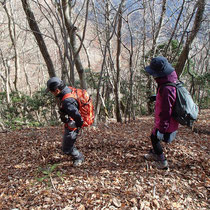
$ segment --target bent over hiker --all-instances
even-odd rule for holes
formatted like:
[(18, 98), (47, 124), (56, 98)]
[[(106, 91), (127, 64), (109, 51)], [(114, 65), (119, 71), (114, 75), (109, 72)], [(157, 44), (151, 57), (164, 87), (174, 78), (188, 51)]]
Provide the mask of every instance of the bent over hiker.
[(167, 86), (163, 84), (170, 83), (176, 83), (177, 79), (177, 75), (174, 69), (165, 57), (159, 56), (152, 59), (150, 65), (145, 68), (146, 72), (153, 76), (158, 85), (156, 98), (155, 109), (155, 125), (152, 132), (151, 137), (152, 148), (149, 153), (145, 155), (145, 159), (151, 161), (155, 161), (153, 165), (159, 169), (168, 169), (168, 163), (164, 154), (163, 149), (161, 145), (161, 141), (169, 143), (175, 138), (178, 127), (178, 122), (173, 119), (172, 115), (172, 111), (175, 104), (176, 98), (176, 88), (171, 86)]
[(64, 82), (57, 77), (51, 77), (47, 82), (47, 91), (50, 91), (53, 95), (59, 99), (60, 103), (60, 111), (59, 109), (60, 117), (62, 122), (65, 123), (65, 127), (62, 144), (62, 150), (64, 154), (71, 155), (74, 161), (74, 166), (78, 166), (81, 165), (84, 160), (84, 156), (83, 155), (75, 146), (76, 139), (79, 131), (83, 124), (83, 120), (79, 112), (79, 109), (77, 100), (73, 98), (69, 97), (67, 97), (63, 100), (62, 100), (65, 95), (71, 93), (71, 89), (64, 84)]

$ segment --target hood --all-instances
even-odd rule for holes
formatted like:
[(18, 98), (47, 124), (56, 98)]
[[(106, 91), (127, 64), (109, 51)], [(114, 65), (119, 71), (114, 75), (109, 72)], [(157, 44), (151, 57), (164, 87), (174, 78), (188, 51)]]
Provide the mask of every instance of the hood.
[(155, 80), (158, 84), (159, 85), (166, 83), (170, 83), (168, 82), (173, 83), (175, 83), (176, 82), (178, 78), (177, 77), (176, 71), (173, 71), (172, 73), (168, 75), (163, 77), (155, 78)]

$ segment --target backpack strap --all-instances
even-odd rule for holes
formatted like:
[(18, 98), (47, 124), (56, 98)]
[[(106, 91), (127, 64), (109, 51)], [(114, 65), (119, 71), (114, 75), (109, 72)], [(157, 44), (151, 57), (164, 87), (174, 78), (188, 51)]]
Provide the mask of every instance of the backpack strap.
[[(74, 98), (76, 101), (78, 97), (76, 96), (75, 96), (74, 92), (77, 92), (75, 90), (77, 89), (74, 88), (69, 86), (69, 89), (71, 89), (71, 92), (66, 94), (62, 97), (61, 101), (65, 100), (67, 98)], [(77, 93), (76, 94), (77, 96)]]
[(177, 88), (177, 86), (183, 85), (183, 82), (178, 80), (178, 81), (174, 83), (172, 82), (165, 83), (159, 86), (172, 86)]
[(158, 87), (160, 95), (162, 92), (162, 88), (166, 86), (171, 86), (176, 88), (177, 90), (177, 85), (180, 84), (182, 84), (182, 82), (175, 83), (171, 82), (166, 83), (162, 84)]
[(176, 83), (166, 83), (162, 85), (166, 86), (171, 86), (176, 87)]
[(68, 93), (66, 94), (62, 97), (61, 101), (65, 100), (67, 98), (74, 98), (75, 100), (75, 98), (72, 93)]

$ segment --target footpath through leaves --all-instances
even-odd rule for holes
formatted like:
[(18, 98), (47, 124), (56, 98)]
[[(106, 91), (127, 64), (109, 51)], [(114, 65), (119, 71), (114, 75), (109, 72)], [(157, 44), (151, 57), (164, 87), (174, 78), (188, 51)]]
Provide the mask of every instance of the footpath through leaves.
[(210, 176), (209, 178), (210, 110), (202, 110), (201, 114), (198, 121), (195, 125), (195, 133), (186, 127), (180, 127), (177, 139), (167, 147), (168, 160), (170, 165), (170, 170), (164, 171), (153, 169), (151, 163), (144, 160), (143, 155), (150, 149), (150, 141), (149, 137), (153, 124), (153, 117), (144, 117), (133, 122), (126, 124), (111, 123), (106, 125), (102, 124), (96, 129), (91, 129), (83, 133), (78, 140), (77, 145), (86, 157), (85, 164), (78, 168), (74, 168), (70, 157), (62, 154), (60, 150), (63, 127), (53, 127), (37, 129), (26, 129), (5, 133), (0, 133), (0, 209), (64, 209), (64, 210), (75, 209), (81, 210), (88, 209), (171, 209), (207, 209), (209, 202)]

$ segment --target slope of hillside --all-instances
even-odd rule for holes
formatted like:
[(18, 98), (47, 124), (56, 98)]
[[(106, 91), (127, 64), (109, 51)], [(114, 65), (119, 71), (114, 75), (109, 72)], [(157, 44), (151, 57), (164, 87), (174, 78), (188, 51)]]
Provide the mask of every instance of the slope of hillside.
[(130, 123), (124, 124), (114, 123), (106, 124), (102, 124), (96, 129), (92, 128), (83, 133), (77, 141), (77, 145), (86, 157), (85, 164), (78, 168), (73, 168), (71, 158), (62, 154), (60, 150), (60, 146), (63, 127), (53, 127), (37, 129), (36, 128), (26, 129), (5, 133), (0, 133), (0, 209), (63, 209), (67, 210), (72, 209), (134, 209), (207, 209), (209, 200), (208, 196), (210, 187), (209, 168), (210, 122), (210, 110), (203, 110), (195, 127), (196, 133), (185, 127), (180, 126), (178, 137), (172, 144), (166, 147), (168, 160), (170, 165), (170, 169), (166, 171), (157, 170), (152, 167), (151, 163), (144, 160), (143, 155), (150, 149), (150, 142), (149, 137), (153, 124), (153, 117), (144, 117)]

